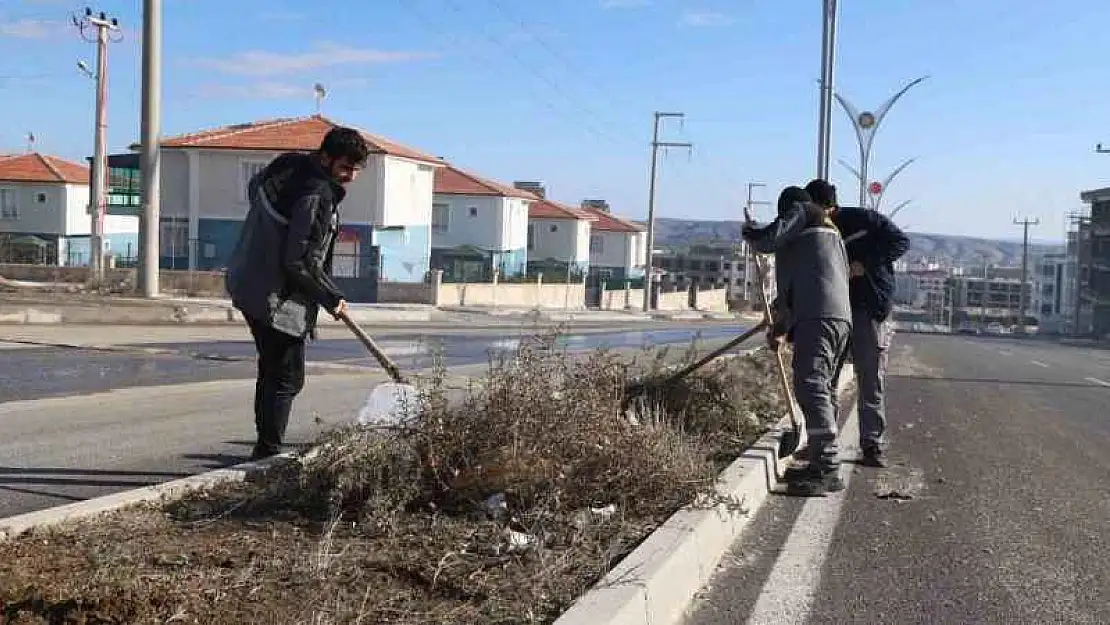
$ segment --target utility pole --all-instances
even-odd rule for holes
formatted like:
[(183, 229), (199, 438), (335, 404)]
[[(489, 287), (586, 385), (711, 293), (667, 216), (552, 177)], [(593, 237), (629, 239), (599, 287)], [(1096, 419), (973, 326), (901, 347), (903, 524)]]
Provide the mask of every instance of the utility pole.
[(141, 247), (137, 285), (144, 297), (154, 298), (159, 294), (160, 246), (160, 149), (161, 49), (162, 22), (161, 18), (162, 0), (144, 0), (143, 7), (141, 146), (141, 173), (142, 215), (140, 219)]
[(983, 282), (980, 311), (980, 331), (985, 333), (986, 321), (987, 297), (989, 292), (988, 273), (989, 272), (988, 259), (986, 255), (983, 255)]
[(823, 10), (820, 93), (818, 129), (817, 164), (817, 179), (829, 180), (829, 165), (831, 150), (831, 120), (833, 104), (835, 59), (837, 27), (837, 0), (822, 0)]
[(1019, 225), (1023, 227), (1023, 251), (1021, 276), (1020, 299), (1019, 305), (1020, 315), (1018, 326), (1018, 331), (1023, 334), (1025, 333), (1025, 326), (1027, 310), (1027, 299), (1029, 295), (1028, 282), (1029, 229), (1032, 226), (1039, 225), (1039, 219), (1029, 217), (1020, 220), (1015, 218), (1013, 221), (1014, 225)]
[(659, 142), (659, 133), (661, 121), (666, 118), (684, 119), (684, 113), (678, 112), (660, 112), (656, 111), (654, 117), (649, 189), (646, 244), (645, 254), (646, 258), (645, 279), (643, 299), (643, 309), (645, 313), (650, 311), (654, 277), (653, 257), (654, 253), (655, 213), (655, 199), (658, 153), (659, 149), (678, 148), (684, 148), (691, 149), (694, 144), (685, 142)]
[[(97, 46), (95, 79), (96, 83), (94, 153), (89, 205), (91, 218), (90, 237), (90, 281), (99, 285), (104, 277), (104, 254), (103, 233), (106, 191), (106, 177), (107, 81), (107, 43), (120, 41), (122, 37), (117, 18), (107, 16), (103, 11), (95, 16), (91, 8), (86, 8), (83, 17), (73, 16), (73, 22), (84, 40)], [(88, 33), (95, 28), (95, 36)]]
[[(752, 276), (754, 265), (754, 253), (748, 243), (744, 240), (743, 245), (745, 262), (744, 271), (744, 298), (745, 302), (752, 302), (753, 298), (752, 285), (753, 285)], [(754, 214), (752, 207), (756, 205), (770, 205), (772, 202), (764, 201), (757, 201), (753, 200), (753, 190), (756, 188), (766, 188), (766, 183), (750, 182), (747, 185), (747, 190), (746, 213)], [(758, 287), (762, 289), (764, 285)]]

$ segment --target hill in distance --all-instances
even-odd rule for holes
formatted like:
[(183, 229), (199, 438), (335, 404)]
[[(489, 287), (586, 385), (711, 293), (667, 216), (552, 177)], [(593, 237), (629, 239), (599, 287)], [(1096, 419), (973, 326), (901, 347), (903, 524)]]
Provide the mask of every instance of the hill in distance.
[[(907, 262), (939, 261), (961, 266), (980, 266), (985, 256), (990, 264), (1001, 266), (1019, 266), (1022, 258), (1022, 245), (1020, 241), (988, 239), (955, 235), (946, 235), (910, 232), (911, 248), (904, 258)], [(741, 221), (708, 221), (667, 218), (657, 218), (656, 223), (656, 248), (680, 248), (695, 244), (734, 242), (740, 239)], [(1065, 247), (1061, 244), (1030, 243), (1030, 259), (1042, 254), (1063, 252)]]

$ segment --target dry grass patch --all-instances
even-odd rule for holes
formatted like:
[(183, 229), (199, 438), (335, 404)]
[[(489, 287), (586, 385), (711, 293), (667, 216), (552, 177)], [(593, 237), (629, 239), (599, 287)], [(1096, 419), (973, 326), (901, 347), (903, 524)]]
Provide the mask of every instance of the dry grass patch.
[[(443, 375), (434, 376), (423, 391), (420, 419), (406, 430), (387, 432), (349, 426), (322, 438), (315, 454), (271, 472), (259, 481), (206, 490), (163, 508), (134, 508), (82, 524), (29, 534), (0, 545), (0, 598), (4, 623), (120, 624), (125, 623), (317, 624), (348, 623), (550, 623), (676, 509), (711, 491), (717, 471), (785, 411), (767, 354), (720, 361), (661, 396), (651, 417), (634, 426), (618, 409), (630, 364), (602, 351), (577, 359), (554, 348), (554, 336), (526, 342), (512, 357), (493, 362), (486, 377), (472, 384), (460, 401), (449, 401)], [(648, 366), (648, 375), (659, 375), (662, 356)]]

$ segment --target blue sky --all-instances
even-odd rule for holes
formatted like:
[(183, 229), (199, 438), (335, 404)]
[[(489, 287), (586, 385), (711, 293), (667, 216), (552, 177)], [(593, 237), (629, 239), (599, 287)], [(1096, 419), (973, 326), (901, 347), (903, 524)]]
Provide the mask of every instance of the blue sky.
[[(821, 4), (818, 0), (404, 0), (294, 2), (285, 0), (165, 0), (163, 133), (169, 135), (219, 125), (314, 112), (313, 82), (329, 87), (324, 114), (438, 155), (494, 179), (542, 179), (552, 197), (573, 203), (590, 196), (608, 199), (616, 212), (635, 218), (645, 215), (652, 111), (683, 111), (686, 122), (664, 125), (664, 139), (694, 142), (692, 154), (674, 150), (661, 160), (657, 215), (711, 219), (739, 217), (747, 181), (766, 182), (765, 200), (786, 184), (803, 183), (814, 175)], [(842, 0), (836, 88), (861, 109), (876, 107), (910, 78), (931, 75), (892, 109), (875, 141), (872, 171), (880, 178), (907, 158), (918, 158), (890, 187), (884, 205), (913, 200), (897, 220), (914, 231), (1012, 238), (1020, 235), (1014, 216), (1040, 217), (1035, 239), (1062, 239), (1065, 212), (1079, 208), (1078, 191), (1109, 184), (1110, 156), (1093, 154), (1094, 143), (1110, 139), (1103, 29), (1110, 20), (1110, 1), (1076, 0), (1060, 3), (1026, 0)], [(76, 159), (92, 153), (92, 83), (76, 70), (76, 61), (94, 56), (69, 22), (69, 13), (86, 5), (65, 0), (0, 0), (0, 151), (21, 151), (28, 131), (36, 133), (38, 150)], [(93, 8), (119, 16), (126, 38), (110, 47), (109, 149), (122, 150), (139, 136), (140, 0), (103, 0)], [(843, 111), (835, 110), (834, 156), (855, 164), (859, 152)], [(832, 172), (845, 200), (854, 197), (854, 177), (835, 162)]]

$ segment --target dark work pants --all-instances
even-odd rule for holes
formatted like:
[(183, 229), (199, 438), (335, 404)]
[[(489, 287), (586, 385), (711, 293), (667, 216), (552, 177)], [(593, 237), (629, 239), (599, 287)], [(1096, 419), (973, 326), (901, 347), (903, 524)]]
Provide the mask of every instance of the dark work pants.
[(255, 393), (254, 408), (257, 437), (257, 446), (275, 452), (282, 444), (294, 400), (303, 388), (305, 379), (305, 340), (278, 331), (265, 322), (248, 318), (248, 322), (258, 353), (258, 371)]
[(797, 402), (803, 413), (808, 440), (809, 464), (823, 471), (833, 471), (839, 467), (838, 429), (837, 372), (846, 351), (851, 329), (849, 322), (841, 320), (819, 319), (799, 321), (794, 325), (793, 358), (794, 389)]

